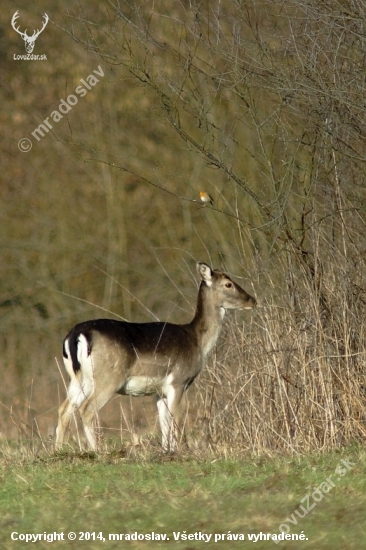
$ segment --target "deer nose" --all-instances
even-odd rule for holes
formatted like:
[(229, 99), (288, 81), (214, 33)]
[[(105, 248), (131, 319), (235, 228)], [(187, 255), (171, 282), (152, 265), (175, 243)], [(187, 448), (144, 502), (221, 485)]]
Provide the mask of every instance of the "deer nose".
[(249, 296), (248, 300), (246, 302), (245, 307), (244, 305), (243, 309), (250, 309), (254, 308), (257, 304), (257, 302), (255, 298), (251, 296)]

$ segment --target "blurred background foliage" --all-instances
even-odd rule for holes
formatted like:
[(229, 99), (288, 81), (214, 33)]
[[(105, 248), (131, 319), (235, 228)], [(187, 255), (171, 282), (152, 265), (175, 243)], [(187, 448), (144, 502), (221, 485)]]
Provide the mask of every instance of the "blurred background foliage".
[[(353, 1), (199, 1), (161, 2), (139, 1), (18, 2), (3, 1), (1, 13), (2, 86), (1, 119), (1, 251), (0, 308), (2, 434), (36, 432), (44, 436), (52, 432), (64, 387), (55, 359), (60, 363), (62, 337), (75, 322), (91, 317), (114, 316), (137, 321), (161, 319), (184, 323), (193, 315), (196, 292), (195, 262), (201, 259), (227, 271), (259, 299), (260, 306), (245, 330), (246, 351), (229, 361), (245, 370), (248, 363), (258, 375), (266, 364), (269, 370), (254, 393), (264, 405), (284, 399), (289, 403), (268, 420), (281, 440), (295, 437), (296, 427), (316, 414), (306, 409), (298, 416), (305, 393), (290, 395), (303, 385), (319, 413), (314, 437), (320, 445), (331, 422), (331, 446), (364, 435), (364, 325), (365, 293), (364, 268), (365, 232), (365, 6)], [(99, 65), (105, 76), (38, 142), (31, 134)], [(9, 23), (18, 8), (20, 30), (39, 28), (43, 12), (47, 12), (51, 21), (35, 43), (34, 54), (47, 54), (47, 61), (20, 61), (13, 57), (25, 53), (24, 43)], [(214, 198), (214, 207), (201, 207), (198, 191), (205, 190)], [(34, 147), (27, 154), (18, 150), (19, 139), (30, 138)], [(319, 397), (316, 387), (324, 373), (329, 374)], [(276, 368), (277, 390), (267, 383)], [(258, 446), (274, 446), (273, 440), (263, 437)], [(239, 327), (250, 319), (245, 315), (237, 315)], [(219, 398), (217, 415), (226, 405)], [(301, 375), (311, 365), (309, 379)], [(203, 392), (210, 382), (202, 377)]]

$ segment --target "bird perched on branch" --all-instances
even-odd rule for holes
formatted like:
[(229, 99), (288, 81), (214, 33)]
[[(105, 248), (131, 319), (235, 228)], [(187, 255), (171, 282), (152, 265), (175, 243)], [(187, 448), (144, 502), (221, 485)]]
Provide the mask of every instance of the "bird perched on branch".
[(213, 205), (213, 199), (208, 193), (204, 191), (200, 191), (200, 198), (201, 202), (205, 205), (209, 205), (207, 204)]

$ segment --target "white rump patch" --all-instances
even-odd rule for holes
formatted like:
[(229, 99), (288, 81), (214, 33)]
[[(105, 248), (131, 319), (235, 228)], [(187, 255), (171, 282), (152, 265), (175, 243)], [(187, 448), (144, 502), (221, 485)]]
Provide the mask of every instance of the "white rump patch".
[(78, 335), (77, 346), (77, 358), (80, 364), (82, 365), (84, 361), (89, 359), (88, 352), (88, 342), (86, 338), (83, 334)]
[(86, 337), (80, 333), (77, 343), (77, 357), (80, 364), (80, 370), (75, 373), (72, 362), (68, 340), (65, 341), (65, 350), (67, 357), (63, 357), (65, 368), (70, 377), (70, 384), (68, 388), (68, 396), (70, 403), (71, 403), (78, 408), (91, 394), (94, 390), (94, 382), (92, 360), (91, 355), (88, 356), (88, 343)]

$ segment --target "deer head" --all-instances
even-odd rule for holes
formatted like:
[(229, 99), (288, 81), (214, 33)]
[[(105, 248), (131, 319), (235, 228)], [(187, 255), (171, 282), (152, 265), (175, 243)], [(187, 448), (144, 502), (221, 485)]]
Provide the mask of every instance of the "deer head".
[(49, 21), (49, 17), (45, 12), (43, 16), (44, 20), (42, 28), (34, 31), (32, 36), (28, 36), (26, 30), (22, 33), (16, 26), (16, 21), (19, 16), (19, 11), (16, 11), (12, 19), (11, 23), (14, 30), (21, 36), (25, 43), (26, 53), (32, 53), (34, 48), (35, 42), (40, 34), (44, 29)]

